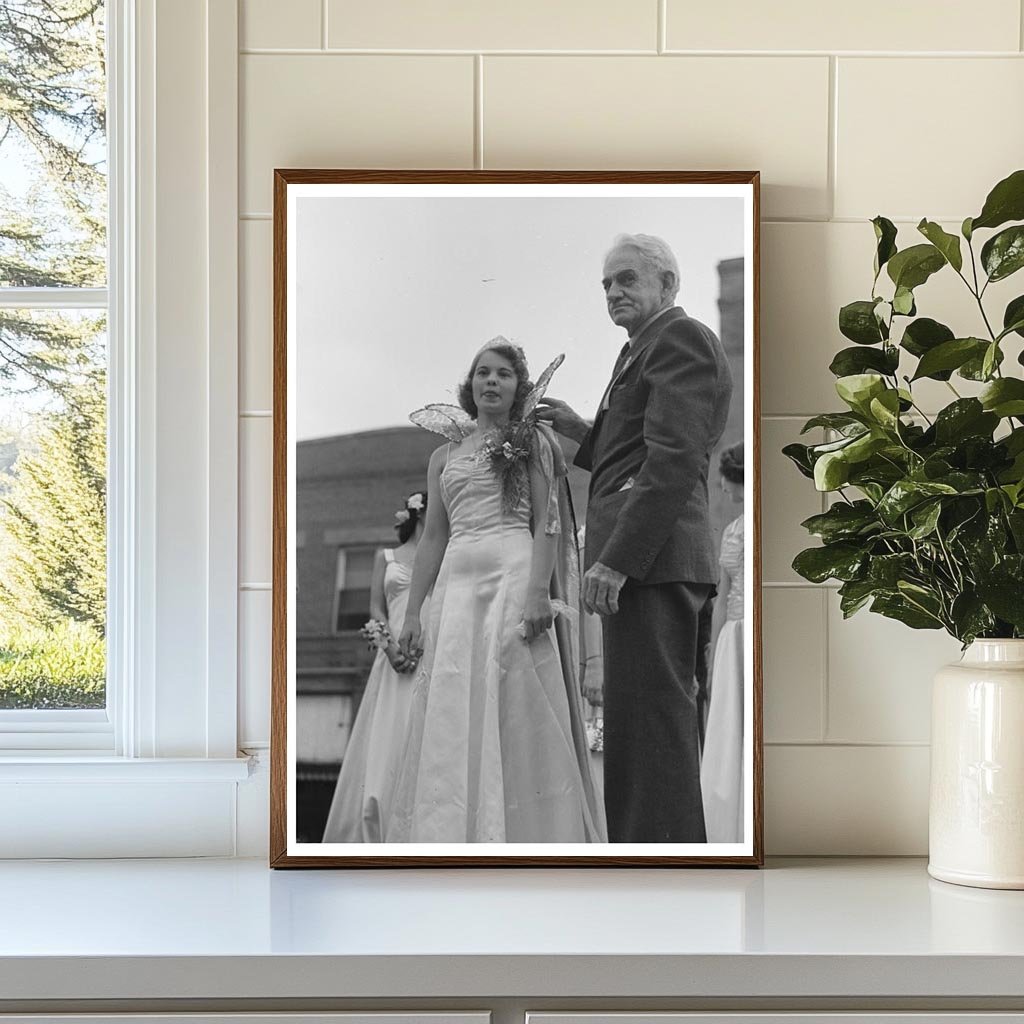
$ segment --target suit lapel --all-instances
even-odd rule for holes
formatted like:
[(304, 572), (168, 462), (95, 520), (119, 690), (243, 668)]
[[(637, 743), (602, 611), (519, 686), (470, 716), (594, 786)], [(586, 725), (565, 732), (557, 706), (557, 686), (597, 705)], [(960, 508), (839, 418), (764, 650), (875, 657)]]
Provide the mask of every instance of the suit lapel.
[(633, 343), (628, 357), (613, 375), (603, 395), (592, 431), (592, 436), (596, 437), (597, 432), (604, 418), (612, 390), (639, 357), (642, 351), (660, 332), (665, 325), (686, 315), (680, 306), (672, 306), (651, 321)]

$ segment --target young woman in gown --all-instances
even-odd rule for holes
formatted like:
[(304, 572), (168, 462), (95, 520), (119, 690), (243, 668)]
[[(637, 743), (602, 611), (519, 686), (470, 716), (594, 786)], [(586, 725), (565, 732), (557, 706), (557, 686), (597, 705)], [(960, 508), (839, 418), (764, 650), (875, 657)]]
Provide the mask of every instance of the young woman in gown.
[(720, 558), (721, 575), (712, 619), (711, 646), (713, 653), (707, 726), (701, 765), (701, 786), (708, 842), (733, 843), (743, 841), (744, 801), (743, 740), (744, 692), (744, 450), (741, 442), (723, 451), (720, 461), (722, 487), (734, 508), (739, 508), (739, 515), (728, 524), (723, 533)]
[(392, 639), (377, 651), (348, 744), (323, 835), (323, 842), (382, 843), (385, 823), (390, 811), (391, 796), (403, 747), (413, 686), (408, 664), (399, 651), (397, 639), (404, 624), (414, 557), (424, 528), (427, 494), (418, 491), (406, 498), (403, 509), (396, 513), (399, 547), (376, 552), (371, 580), (370, 619), (387, 624)]
[[(578, 655), (560, 618), (561, 644), (553, 627), (552, 579), (560, 544), (573, 539), (571, 523), (561, 521), (558, 487), (566, 465), (550, 434), (535, 428), (530, 456), (514, 467), (523, 481), (509, 502), (485, 444), (517, 417), (530, 385), (523, 351), (498, 338), (477, 354), (460, 392), (460, 403), (473, 420), (462, 442), (446, 444), (434, 452), (429, 465), (427, 525), (417, 554), (400, 646), (408, 658), (423, 658), (417, 671), (404, 756), (386, 832), (387, 842), (503, 843), (606, 842), (606, 831), (589, 764), (575, 662)], [(420, 625), (420, 605), (433, 586), (428, 614)]]

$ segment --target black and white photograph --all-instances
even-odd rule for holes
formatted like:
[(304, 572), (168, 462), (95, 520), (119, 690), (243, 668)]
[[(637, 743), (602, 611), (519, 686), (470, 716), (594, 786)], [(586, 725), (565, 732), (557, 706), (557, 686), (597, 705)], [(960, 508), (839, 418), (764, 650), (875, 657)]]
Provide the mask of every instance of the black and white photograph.
[(274, 691), (272, 865), (762, 863), (757, 404), (757, 173), (302, 172), (276, 171), (275, 260)]

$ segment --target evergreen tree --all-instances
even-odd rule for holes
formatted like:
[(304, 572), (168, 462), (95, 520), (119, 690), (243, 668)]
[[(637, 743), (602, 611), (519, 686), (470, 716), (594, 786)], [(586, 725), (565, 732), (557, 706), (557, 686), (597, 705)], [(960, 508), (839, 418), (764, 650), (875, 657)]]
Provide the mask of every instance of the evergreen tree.
[[(33, 183), (19, 194), (0, 186), (0, 287), (79, 287), (105, 284), (106, 176), (105, 172), (106, 78), (102, 0), (4, 0), (0, 5), (0, 154), (6, 167), (19, 167)], [(23, 390), (50, 390), (64, 397), (80, 383), (80, 374), (96, 362), (97, 353), (89, 344), (91, 339), (58, 318), (5, 309), (0, 312), (0, 386)]]
[(69, 618), (91, 625), (101, 636), (105, 630), (106, 549), (105, 478), (106, 421), (105, 380), (98, 373), (85, 384), (78, 387), (66, 411), (50, 415), (31, 452), (23, 451), (15, 464), (12, 481), (0, 500), (0, 561), (5, 569), (0, 579), (0, 603), (8, 620), (33, 625), (54, 626)]

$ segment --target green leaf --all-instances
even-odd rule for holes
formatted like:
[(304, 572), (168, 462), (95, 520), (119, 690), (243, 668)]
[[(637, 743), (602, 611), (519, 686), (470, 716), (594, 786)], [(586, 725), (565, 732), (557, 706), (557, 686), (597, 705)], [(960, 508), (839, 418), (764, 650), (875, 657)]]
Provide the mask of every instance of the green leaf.
[(838, 590), (840, 597), (840, 606), (844, 619), (849, 618), (866, 604), (868, 600), (878, 593), (878, 587), (874, 582), (867, 580), (852, 580), (844, 583)]
[(887, 335), (882, 324), (877, 320), (874, 310), (878, 300), (858, 300), (840, 308), (838, 323), (840, 332), (848, 339), (858, 344), (865, 345), (876, 344), (886, 339)]
[(942, 621), (932, 615), (922, 611), (910, 603), (901, 596), (880, 595), (873, 600), (871, 610), (886, 617), (897, 620), (914, 629), (934, 629), (943, 628)]
[(904, 316), (912, 316), (916, 314), (916, 309), (913, 291), (903, 286), (898, 286), (895, 291), (892, 303), (892, 308), (895, 313)]
[(975, 592), (966, 591), (957, 595), (951, 606), (950, 617), (953, 621), (958, 639), (966, 644), (977, 638), (991, 632), (995, 627), (994, 617)]
[(895, 590), (900, 580), (906, 575), (913, 563), (913, 557), (907, 553), (875, 555), (869, 563), (868, 579), (878, 587), (884, 589)]
[(802, 577), (816, 583), (820, 583), (830, 578), (845, 580), (854, 579), (865, 560), (865, 555), (858, 544), (839, 542), (801, 551), (794, 559), (792, 567)]
[(994, 341), (987, 346), (982, 362), (982, 375), (983, 379), (988, 380), (992, 376), (994, 369), (999, 363), (1000, 350), (998, 342)]
[(888, 525), (897, 525), (900, 517), (918, 505), (931, 498), (946, 494), (958, 494), (956, 487), (943, 483), (902, 479), (893, 484), (885, 494), (877, 506), (877, 512)]
[(929, 318), (921, 317), (909, 324), (904, 331), (900, 344), (909, 353), (919, 358), (924, 356), (927, 352), (941, 344), (955, 338), (953, 331), (943, 324)]
[(828, 544), (873, 532), (879, 528), (879, 523), (870, 502), (861, 500), (852, 503), (836, 502), (824, 513), (813, 516), (805, 520), (801, 525), (813, 535), (819, 537), (824, 543)]
[(971, 232), (979, 228), (995, 228), (1008, 221), (1024, 219), (1024, 170), (1017, 170), (994, 186), (988, 195), (979, 216), (969, 220), (970, 227), (966, 228), (969, 221), (965, 221), (965, 228)]
[(872, 399), (886, 390), (884, 379), (880, 375), (867, 373), (852, 375), (838, 379), (835, 384), (838, 395), (857, 412), (865, 415)]
[(1010, 301), (1004, 312), (1003, 321), (1004, 334), (1012, 331), (1024, 337), (1024, 294)]
[(1018, 579), (995, 579), (997, 580), (979, 582), (977, 589), (978, 595), (997, 617), (1019, 628), (1024, 629), (1024, 584)]
[(1002, 280), (1019, 270), (1024, 264), (1024, 225), (1015, 225), (1001, 232), (987, 241), (981, 251), (981, 262), (990, 281)]
[(918, 541), (923, 540), (934, 532), (938, 523), (942, 510), (941, 500), (934, 500), (917, 507), (911, 514), (911, 519), (914, 524), (908, 535)]
[(874, 269), (876, 280), (882, 268), (897, 251), (895, 241), (897, 234), (897, 228), (892, 222), (880, 215), (872, 219), (872, 223), (876, 238), (876, 250), (874, 264)]
[(815, 428), (823, 428), (843, 431), (855, 426), (866, 426), (861, 419), (848, 413), (828, 413), (813, 417), (806, 422), (801, 431), (801, 435)]
[(869, 370), (875, 370), (891, 376), (897, 371), (899, 363), (899, 350), (894, 346), (887, 346), (881, 349), (862, 347), (851, 347), (840, 350), (833, 359), (829, 367), (830, 371), (837, 377), (842, 377), (862, 373)]
[(977, 356), (982, 358), (987, 347), (986, 341), (975, 338), (957, 338), (943, 342), (923, 354), (912, 379), (931, 378), (941, 379), (938, 375), (945, 371), (951, 371), (957, 369), (969, 359)]
[(986, 411), (977, 398), (964, 398), (952, 402), (938, 413), (934, 422), (936, 440), (941, 445), (954, 444), (967, 438), (975, 436), (990, 437), (998, 425), (999, 417)]
[(960, 366), (956, 372), (962, 379), (984, 382), (990, 380), (995, 367), (1002, 365), (1004, 355), (1003, 351), (997, 346), (993, 353), (993, 370), (987, 373), (985, 371), (985, 360), (989, 353), (989, 345), (984, 352), (971, 357)]
[(946, 259), (932, 244), (919, 244), (900, 251), (891, 258), (887, 265), (888, 275), (897, 288), (915, 289), (946, 264)]
[(806, 477), (813, 479), (814, 474), (813, 461), (810, 456), (810, 450), (809, 446), (797, 443), (792, 443), (782, 448), (782, 454), (793, 462), (801, 473)]
[(922, 219), (918, 226), (918, 231), (926, 237), (942, 255), (946, 261), (959, 272), (962, 268), (962, 257), (959, 237), (948, 233), (937, 223)]
[(844, 485), (849, 478), (850, 465), (844, 457), (842, 451), (824, 453), (815, 463), (813, 475), (816, 489), (824, 492), (836, 490)]
[(887, 430), (893, 431), (898, 429), (900, 404), (900, 397), (897, 390), (890, 389), (872, 399), (869, 406), (870, 411), (875, 421)]
[(973, 218), (967, 217), (962, 223), (961, 228), (961, 232), (964, 238), (969, 241), (971, 240), (973, 232), (972, 226)]
[(979, 398), (984, 408), (1001, 418), (1024, 415), (1024, 380), (1017, 378), (1008, 377), (993, 381), (983, 390)]

